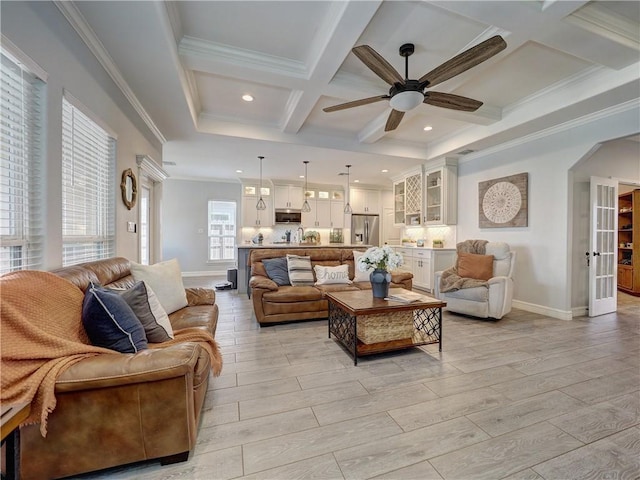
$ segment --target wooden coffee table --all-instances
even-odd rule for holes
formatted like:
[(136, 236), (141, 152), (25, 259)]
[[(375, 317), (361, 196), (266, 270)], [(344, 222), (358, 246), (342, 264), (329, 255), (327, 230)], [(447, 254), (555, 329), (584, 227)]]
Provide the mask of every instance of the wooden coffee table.
[[(424, 295), (425, 301), (406, 303), (397, 301), (374, 298), (370, 289), (355, 291), (325, 293), (329, 303), (328, 334), (330, 339), (333, 335), (353, 357), (355, 366), (359, 356), (404, 349), (422, 345), (438, 343), (442, 352), (442, 307), (446, 307), (446, 302)], [(407, 315), (413, 316), (413, 331), (404, 338), (387, 340), (383, 338), (378, 341), (365, 343), (358, 336), (358, 320), (366, 322), (375, 318), (384, 318), (387, 324), (393, 323), (397, 317), (399, 322), (406, 322)], [(408, 291), (398, 288), (390, 289), (390, 295)]]

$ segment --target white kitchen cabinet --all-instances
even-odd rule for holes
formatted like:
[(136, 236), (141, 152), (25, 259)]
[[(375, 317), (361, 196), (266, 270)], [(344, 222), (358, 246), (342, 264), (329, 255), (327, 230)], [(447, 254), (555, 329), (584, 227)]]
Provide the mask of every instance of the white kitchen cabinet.
[(417, 248), (398, 248), (395, 250), (403, 255), (404, 264), (400, 269), (404, 271), (410, 271), (413, 275), (413, 287), (433, 292), (435, 285), (435, 272), (444, 270), (454, 265), (456, 252), (455, 249), (443, 249)]
[(394, 210), (394, 226), (403, 226), (405, 222), (405, 180), (403, 180), (394, 182), (393, 186)]
[(352, 208), (353, 213), (360, 213), (381, 214), (380, 202), (381, 203), (379, 190), (375, 190), (351, 188), (349, 201)]
[(272, 191), (271, 187), (262, 187), (262, 198), (266, 205), (266, 210), (257, 210), (256, 205), (259, 199), (257, 194), (259, 187), (255, 185), (243, 185), (242, 209), (242, 227), (271, 227), (274, 223), (274, 211), (273, 206)]
[(311, 211), (307, 213), (303, 212), (302, 218), (304, 228), (314, 227), (321, 228), (344, 228), (344, 202), (340, 200), (322, 200), (318, 198), (314, 201), (310, 201)]
[(447, 158), (426, 168), (424, 175), (425, 209), (424, 222), (425, 225), (453, 225), (457, 223), (457, 159), (449, 159)]
[(405, 179), (405, 220), (404, 222), (406, 226), (420, 226), (422, 222), (423, 197), (422, 176), (421, 170), (417, 172), (409, 175)]
[(274, 185), (274, 207), (280, 209), (302, 209), (303, 200), (303, 189), (301, 186), (291, 185)]

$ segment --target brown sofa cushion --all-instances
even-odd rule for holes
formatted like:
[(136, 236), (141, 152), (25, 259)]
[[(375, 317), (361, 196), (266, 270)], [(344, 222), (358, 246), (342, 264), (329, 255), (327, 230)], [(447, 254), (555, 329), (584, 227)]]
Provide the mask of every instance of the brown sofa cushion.
[(471, 278), (486, 281), (493, 277), (493, 267), (494, 255), (483, 255), (468, 253), (459, 253), (457, 263), (458, 276), (465, 278)]

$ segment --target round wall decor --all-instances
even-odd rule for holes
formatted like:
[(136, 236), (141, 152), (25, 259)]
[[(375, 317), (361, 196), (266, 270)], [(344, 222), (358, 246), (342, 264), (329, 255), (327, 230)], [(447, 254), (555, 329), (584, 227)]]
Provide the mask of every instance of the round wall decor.
[(527, 226), (527, 196), (528, 174), (524, 173), (507, 177), (500, 178), (479, 183), (479, 223), (481, 228), (492, 227), (516, 227)]

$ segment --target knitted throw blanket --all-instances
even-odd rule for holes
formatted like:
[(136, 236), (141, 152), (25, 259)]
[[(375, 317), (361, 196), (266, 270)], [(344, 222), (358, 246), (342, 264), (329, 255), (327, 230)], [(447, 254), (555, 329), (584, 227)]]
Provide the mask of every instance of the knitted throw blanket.
[(110, 350), (92, 346), (84, 330), (81, 317), (84, 294), (78, 287), (52, 273), (37, 271), (19, 271), (0, 276), (0, 315), (1, 331), (0, 350), (2, 370), (0, 400), (3, 404), (31, 402), (31, 413), (25, 423), (40, 423), (41, 435), (46, 436), (48, 414), (54, 410), (56, 403), (54, 392), (56, 379), (61, 372), (73, 364), (87, 357), (103, 353), (114, 353)]
[[(0, 319), (1, 331), (0, 342), (1, 374), (0, 401), (4, 404), (31, 402), (31, 413), (24, 424), (40, 423), (41, 436), (46, 436), (48, 416), (56, 407), (55, 386), (57, 378), (64, 370), (80, 360), (99, 354), (114, 354), (113, 350), (92, 346), (84, 329), (81, 316), (84, 293), (72, 283), (52, 273), (26, 270), (6, 274), (0, 278)], [(174, 331), (175, 339), (159, 344), (149, 344), (149, 348), (159, 348), (169, 345), (189, 341), (198, 342), (209, 354), (214, 375), (219, 375), (222, 367), (222, 357), (217, 344), (210, 334), (200, 328), (194, 327)]]
[[(487, 281), (462, 277), (458, 276), (457, 265), (452, 267), (443, 271), (440, 282), (440, 291), (443, 293), (454, 291), (461, 289), (488, 285)], [(457, 253), (470, 253), (484, 255), (486, 251), (485, 247), (488, 242), (487, 240), (466, 240), (457, 244)]]

